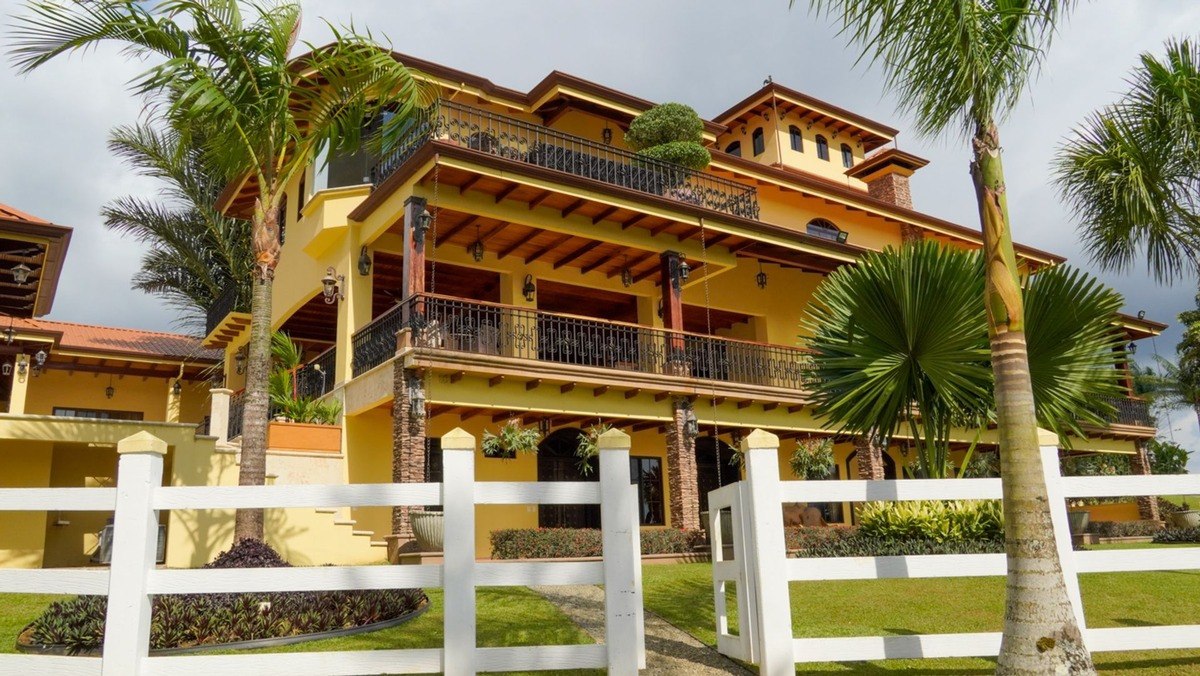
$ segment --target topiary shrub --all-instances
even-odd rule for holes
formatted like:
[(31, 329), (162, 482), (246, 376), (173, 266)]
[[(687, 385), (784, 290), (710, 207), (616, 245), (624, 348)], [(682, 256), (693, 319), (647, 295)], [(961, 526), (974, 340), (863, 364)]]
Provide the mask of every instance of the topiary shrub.
[(858, 512), (859, 529), (862, 535), (869, 538), (930, 540), (938, 542), (953, 542), (1004, 539), (1003, 518), (999, 501), (914, 501), (863, 503)]
[(665, 103), (656, 106), (637, 116), (631, 123), (624, 140), (641, 155), (698, 170), (706, 168), (711, 161), (710, 152), (702, 145), (703, 123), (695, 110), (686, 105), (678, 103)]

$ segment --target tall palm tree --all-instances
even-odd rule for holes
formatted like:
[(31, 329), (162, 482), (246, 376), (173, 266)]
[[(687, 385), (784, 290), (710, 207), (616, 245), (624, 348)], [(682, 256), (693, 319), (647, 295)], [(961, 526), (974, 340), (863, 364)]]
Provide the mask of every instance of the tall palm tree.
[[(272, 282), (280, 251), (278, 212), (287, 186), (327, 147), (351, 152), (361, 144), (364, 121), (392, 111), (381, 127), (384, 150), (393, 145), (412, 110), (425, 103), (422, 88), (410, 72), (368, 36), (331, 27), (333, 42), (292, 61), (301, 21), (301, 8), (294, 2), (243, 3), (238, 0), (161, 0), (155, 4), (128, 0), (94, 0), (63, 3), (52, 0), (28, 0), (25, 15), (14, 19), (12, 55), (20, 72), (30, 72), (58, 56), (111, 41), (123, 46), (130, 56), (148, 59), (148, 67), (129, 84), (133, 94), (150, 98), (154, 109), (178, 136), (183, 147), (198, 147), (206, 163), (221, 175), (243, 177), (255, 197), (250, 230), (254, 264), (241, 462), (239, 484), (260, 486), (264, 481), (270, 359)], [(234, 538), (263, 538), (262, 510), (238, 510)]]
[(1200, 371), (1193, 365), (1189, 366), (1183, 363), (1177, 364), (1165, 359), (1158, 358), (1158, 373), (1153, 373), (1145, 380), (1149, 389), (1147, 393), (1155, 410), (1174, 410), (1184, 408), (1191, 409), (1200, 423)]
[(1144, 252), (1148, 271), (1160, 281), (1174, 281), (1195, 272), (1200, 264), (1200, 205), (1196, 197), (1200, 188), (1200, 45), (1186, 39), (1167, 41), (1165, 57), (1144, 53), (1128, 81), (1130, 89), (1116, 103), (1092, 114), (1064, 141), (1055, 164), (1055, 183), (1079, 223), (1081, 238), (1093, 260), (1107, 270), (1128, 270)]
[(179, 137), (169, 129), (160, 130), (145, 124), (117, 127), (110, 135), (109, 148), (139, 173), (159, 179), (164, 185), (156, 200), (130, 195), (112, 201), (102, 209), (105, 225), (109, 228), (130, 236), (150, 246), (133, 278), (133, 288), (161, 297), (179, 312), (178, 324), (189, 329), (203, 328), (207, 311), (224, 291), (232, 286), (243, 287), (248, 301), (253, 259), (247, 221), (226, 217), (216, 207), (217, 196), (225, 184), (206, 167), (201, 152), (180, 147)]
[[(982, 258), (978, 253), (927, 242), (865, 255), (856, 266), (845, 266), (827, 277), (817, 288), (803, 325), (811, 336), (807, 345), (814, 351), (812, 388), (819, 414), (844, 431), (862, 434), (875, 429), (886, 439), (905, 428), (917, 444), (920, 475), (938, 478), (950, 475), (948, 452), (951, 427), (977, 425), (992, 416), (992, 377), (987, 340), (988, 330), (982, 298)], [(1080, 271), (1062, 265), (1032, 275), (1023, 286), (1029, 332), (1029, 361), (1038, 424), (1060, 434), (1066, 444), (1072, 436), (1085, 437), (1085, 425), (1104, 426), (1115, 411), (1102, 398), (1121, 394), (1118, 378), (1124, 337), (1112, 322), (1123, 301), (1120, 295)]]
[(1004, 632), (997, 673), (1051, 673), (1063, 669), (1087, 674), (1095, 670), (1071, 608), (1055, 546), (1038, 445), (1037, 422), (1027, 354), (1025, 314), (1011, 233), (998, 124), (1020, 102), (1030, 76), (1035, 73), (1060, 20), (1074, 3), (1070, 0), (809, 0), (815, 11), (839, 22), (842, 33), (862, 47), (862, 57), (885, 70), (885, 86), (899, 97), (900, 107), (914, 115), (919, 134), (940, 135), (953, 128), (970, 139), (972, 158), (970, 168), (978, 203), (984, 249), (985, 304), (995, 384), (996, 411), (1001, 452), (1008, 577)]

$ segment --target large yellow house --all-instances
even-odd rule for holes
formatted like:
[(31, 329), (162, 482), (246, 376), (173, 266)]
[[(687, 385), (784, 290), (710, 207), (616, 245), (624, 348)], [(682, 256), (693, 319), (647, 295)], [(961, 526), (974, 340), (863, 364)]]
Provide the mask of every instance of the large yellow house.
[[(441, 102), (411, 127), (403, 144), (386, 158), (360, 153), (319, 162), (288, 188), (283, 248), (274, 286), (274, 324), (305, 345), (316, 390), (345, 404), (336, 475), (349, 482), (438, 480), (437, 438), (458, 426), (478, 436), (514, 420), (543, 434), (538, 453), (476, 459), (480, 480), (583, 480), (574, 455), (580, 436), (597, 423), (623, 428), (633, 437), (632, 480), (639, 484), (644, 527), (698, 528), (707, 491), (738, 477), (730, 461), (736, 437), (754, 427), (770, 430), (784, 439), (784, 459), (798, 440), (829, 434), (813, 416), (803, 379), (808, 357), (799, 346), (799, 322), (810, 296), (825, 275), (868, 251), (923, 238), (972, 249), (981, 246), (977, 230), (927, 215), (913, 206), (908, 183), (926, 161), (893, 145), (898, 130), (770, 81), (703, 125), (712, 165), (701, 173), (638, 158), (623, 143), (624, 129), (653, 103), (556, 70), (527, 92), (510, 89), (480, 77), (408, 56), (395, 55), (436, 89)], [(501, 506), (479, 511), (477, 547), (487, 553), (493, 528), (592, 526), (598, 521), (593, 508)], [(1117, 420), (1074, 446), (1079, 450), (1130, 454), (1144, 470), (1142, 443), (1156, 434), (1145, 403), (1131, 396), (1117, 401)], [(856, 439), (836, 437), (837, 476), (897, 477), (910, 459), (903, 439), (884, 449)], [(228, 387), (242, 386), (237, 366), (248, 336), (248, 316), (230, 301), (211, 313), (205, 347), (224, 351)], [(360, 535), (401, 544), (412, 536), (406, 513), (365, 507), (347, 515)], [(252, 185), (231, 184), (222, 196), (222, 209), (245, 216), (252, 204)], [(1060, 256), (1019, 244), (1019, 262), (1026, 272), (1063, 262)], [(1158, 334), (1165, 325), (1124, 315), (1119, 321), (1131, 341)], [(822, 506), (829, 521), (850, 519), (849, 510)], [(237, 420), (222, 434), (236, 443)]]

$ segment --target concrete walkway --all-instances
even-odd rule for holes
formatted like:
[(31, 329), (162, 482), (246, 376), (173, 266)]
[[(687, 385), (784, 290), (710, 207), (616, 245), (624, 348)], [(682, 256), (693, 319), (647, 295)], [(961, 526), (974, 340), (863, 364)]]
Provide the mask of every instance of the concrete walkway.
[[(701, 675), (734, 674), (745, 676), (752, 673), (653, 613), (645, 611), (646, 654), (647, 668), (641, 673), (655, 675)], [(589, 585), (572, 586), (531, 587), (557, 607), (597, 642), (604, 642), (604, 597), (602, 588)]]

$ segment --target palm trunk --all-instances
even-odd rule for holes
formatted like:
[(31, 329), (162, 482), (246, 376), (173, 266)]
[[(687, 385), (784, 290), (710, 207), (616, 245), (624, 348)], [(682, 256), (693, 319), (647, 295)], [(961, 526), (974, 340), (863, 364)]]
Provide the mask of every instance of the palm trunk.
[(1193, 407), (1194, 413), (1196, 414), (1197, 418), (1198, 424), (1200, 424), (1200, 404), (1194, 404)]
[[(268, 383), (271, 366), (271, 327), (273, 275), (279, 252), (278, 233), (278, 211), (273, 199), (264, 210), (260, 201), (256, 206), (252, 224), (252, 238), (256, 263), (251, 299), (251, 319), (246, 372), (239, 481), (240, 486), (257, 486), (265, 484), (265, 469), (269, 408)], [(234, 541), (250, 538), (264, 540), (263, 509), (238, 509), (235, 518)]]
[(1036, 418), (1025, 339), (1023, 302), (1009, 222), (998, 133), (991, 121), (979, 124), (973, 141), (974, 155), (972, 174), (977, 192), (985, 254), (985, 300), (989, 325), (999, 439), (1008, 576), (1003, 637), (996, 674), (1096, 673), (1072, 609), (1059, 562), (1040, 456)]

